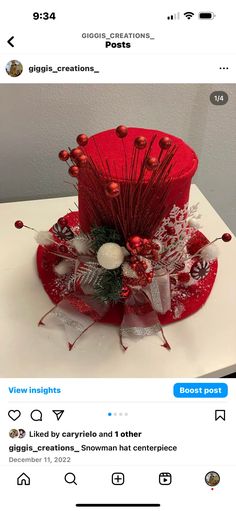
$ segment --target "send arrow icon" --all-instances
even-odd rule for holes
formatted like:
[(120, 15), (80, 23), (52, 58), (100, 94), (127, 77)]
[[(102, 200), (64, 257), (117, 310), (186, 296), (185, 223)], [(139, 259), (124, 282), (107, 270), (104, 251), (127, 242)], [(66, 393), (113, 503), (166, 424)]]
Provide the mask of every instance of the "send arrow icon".
[(51, 411), (55, 414), (58, 421), (60, 420), (64, 412), (64, 410), (53, 410)]

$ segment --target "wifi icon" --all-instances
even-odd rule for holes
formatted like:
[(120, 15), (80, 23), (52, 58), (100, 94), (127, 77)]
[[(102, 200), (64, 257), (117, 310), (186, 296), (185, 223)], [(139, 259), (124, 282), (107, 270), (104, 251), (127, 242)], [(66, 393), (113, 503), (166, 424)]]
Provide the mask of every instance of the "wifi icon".
[(194, 13), (189, 11), (188, 11), (184, 13), (184, 15), (187, 19), (191, 19), (194, 15)]

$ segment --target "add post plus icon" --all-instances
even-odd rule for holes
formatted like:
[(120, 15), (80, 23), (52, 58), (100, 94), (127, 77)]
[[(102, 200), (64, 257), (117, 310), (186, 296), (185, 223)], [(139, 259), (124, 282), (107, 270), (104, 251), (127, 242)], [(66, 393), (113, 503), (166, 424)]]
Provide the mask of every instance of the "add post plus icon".
[(113, 473), (112, 476), (112, 484), (115, 485), (123, 485), (125, 481), (125, 477), (123, 472), (122, 474), (121, 472), (119, 473)]

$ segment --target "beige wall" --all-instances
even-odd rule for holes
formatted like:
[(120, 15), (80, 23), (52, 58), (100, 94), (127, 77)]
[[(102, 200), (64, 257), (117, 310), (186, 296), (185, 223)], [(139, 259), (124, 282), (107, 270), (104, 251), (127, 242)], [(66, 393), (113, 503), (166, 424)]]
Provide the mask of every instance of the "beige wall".
[[(115, 126), (121, 123), (150, 128), (157, 128), (184, 138), (195, 150), (201, 160), (195, 181), (200, 188), (232, 229), (236, 231), (236, 86), (232, 85), (70, 85), (13, 85), (0, 85), (0, 152), (0, 201), (7, 201), (68, 195), (73, 193), (69, 186), (64, 183), (65, 175), (65, 166), (57, 160), (57, 152), (68, 144), (74, 147), (76, 133), (85, 132), (89, 135)], [(208, 99), (212, 90), (226, 90), (229, 95), (229, 102), (224, 106), (213, 106)]]

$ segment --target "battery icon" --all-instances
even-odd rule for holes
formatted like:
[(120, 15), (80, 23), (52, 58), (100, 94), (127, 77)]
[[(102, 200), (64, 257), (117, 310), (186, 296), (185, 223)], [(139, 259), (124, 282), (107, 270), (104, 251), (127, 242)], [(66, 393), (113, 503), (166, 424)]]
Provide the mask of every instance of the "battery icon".
[(215, 15), (213, 12), (200, 12), (199, 15), (199, 19), (214, 19)]

